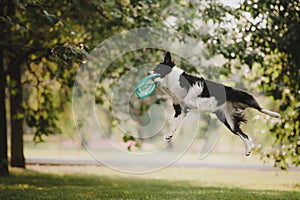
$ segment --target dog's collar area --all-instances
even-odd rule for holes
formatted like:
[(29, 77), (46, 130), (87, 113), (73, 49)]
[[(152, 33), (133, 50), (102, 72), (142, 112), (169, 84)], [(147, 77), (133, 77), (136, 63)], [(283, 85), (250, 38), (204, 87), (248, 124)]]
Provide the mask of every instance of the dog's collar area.
[(184, 72), (183, 70), (175, 66), (174, 66), (172, 70), (173, 71), (176, 73), (181, 74)]

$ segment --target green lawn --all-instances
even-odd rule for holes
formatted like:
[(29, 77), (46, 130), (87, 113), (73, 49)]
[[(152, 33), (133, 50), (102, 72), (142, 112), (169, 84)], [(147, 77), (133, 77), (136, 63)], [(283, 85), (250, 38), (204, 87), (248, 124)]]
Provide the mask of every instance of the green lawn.
[(10, 177), (0, 177), (0, 199), (20, 199), (24, 200), (31, 199), (231, 199), (253, 199), (257, 200), (264, 199), (300, 199), (300, 192), (294, 191), (257, 190), (233, 188), (229, 188), (225, 186), (217, 187), (206, 186), (190, 181), (181, 181), (159, 180), (152, 178), (137, 178), (130, 176), (122, 177), (99, 175), (91, 175), (79, 174), (75, 175), (67, 174), (59, 174), (41, 173), (30, 170), (26, 170), (21, 172), (12, 169), (12, 173)]

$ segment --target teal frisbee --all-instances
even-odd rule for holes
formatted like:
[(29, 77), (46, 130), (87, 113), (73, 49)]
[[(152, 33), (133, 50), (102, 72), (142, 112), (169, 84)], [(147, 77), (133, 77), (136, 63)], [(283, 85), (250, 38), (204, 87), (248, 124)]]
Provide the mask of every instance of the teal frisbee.
[(159, 77), (161, 75), (157, 74), (154, 74), (147, 76), (138, 82), (136, 86), (136, 95), (140, 98), (145, 98), (149, 96), (153, 93), (156, 88), (156, 84), (153, 80), (153, 78)]

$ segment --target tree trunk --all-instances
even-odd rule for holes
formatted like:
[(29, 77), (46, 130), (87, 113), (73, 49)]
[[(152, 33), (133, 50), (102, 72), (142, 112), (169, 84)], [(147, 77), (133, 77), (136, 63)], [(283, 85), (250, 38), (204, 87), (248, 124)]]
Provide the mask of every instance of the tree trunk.
[(10, 107), (11, 129), (11, 166), (14, 167), (25, 168), (25, 160), (23, 152), (23, 122), (22, 99), (22, 95), (21, 72), (21, 66), (20, 65), (16, 66), (15, 66), (14, 70), (11, 70), (10, 75), (11, 80), (10, 103)]
[[(7, 145), (7, 129), (6, 116), (5, 101), (5, 97), (6, 77), (4, 71), (4, 56), (3, 54), (4, 52), (2, 47), (0, 47), (0, 176), (7, 175), (9, 174), (8, 167)], [(4, 31), (5, 27), (5, 23), (1, 20), (0, 21), (0, 27), (4, 28), (0, 31), (0, 41), (5, 41), (5, 35)], [(2, 1), (0, 1), (0, 16), (3, 16), (4, 12), (4, 6)]]
[[(4, 67), (3, 50), (4, 49), (0, 48), (0, 176), (3, 175), (7, 175), (9, 174), (8, 169), (8, 165), (7, 146), (7, 127), (6, 118), (5, 99), (5, 95), (6, 77), (4, 71)], [(0, 39), (3, 42), (2, 38), (3, 34), (1, 34)]]
[[(25, 161), (23, 151), (23, 117), (22, 100), (23, 102), (22, 94), (21, 73), (21, 69), (22, 61), (20, 57), (23, 52), (19, 53), (15, 53), (15, 60), (14, 64), (8, 64), (8, 68), (7, 70), (10, 77), (10, 105), (11, 139), (11, 158), (10, 162), (12, 167), (16, 167), (25, 168)], [(15, 1), (0, 1), (2, 5), (1, 7), (4, 15), (2, 16), (13, 16), (15, 12)], [(10, 34), (10, 31), (8, 30), (7, 34)], [(5, 41), (4, 39), (0, 41)]]

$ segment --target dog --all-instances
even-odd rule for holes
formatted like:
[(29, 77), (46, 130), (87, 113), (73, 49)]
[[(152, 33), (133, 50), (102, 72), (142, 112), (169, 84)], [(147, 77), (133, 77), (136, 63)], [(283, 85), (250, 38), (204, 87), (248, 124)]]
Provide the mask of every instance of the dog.
[(233, 133), (239, 136), (242, 140), (245, 146), (246, 156), (249, 156), (254, 145), (253, 140), (249, 137), (241, 130), (240, 126), (241, 122), (246, 123), (247, 121), (243, 112), (246, 107), (253, 108), (262, 113), (269, 115), (273, 117), (280, 118), (280, 114), (278, 113), (261, 108), (258, 103), (252, 95), (244, 91), (232, 88), (219, 83), (204, 79), (202, 77), (189, 74), (178, 68), (172, 60), (170, 52), (167, 52), (162, 63), (158, 64), (153, 71), (148, 72), (148, 75), (155, 74), (159, 74), (160, 76), (152, 79), (154, 82), (166, 89), (171, 96), (173, 101), (173, 105), (175, 112), (174, 117), (171, 122), (164, 140), (171, 141), (173, 135), (180, 123), (190, 110), (208, 111), (215, 114), (220, 121)]

